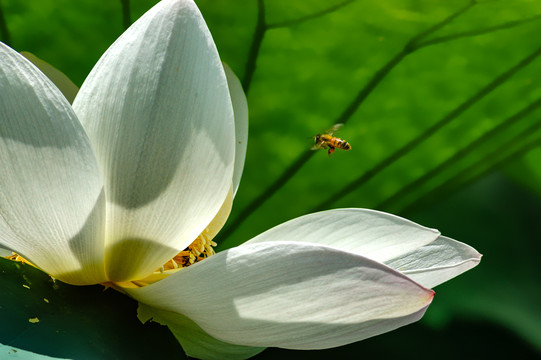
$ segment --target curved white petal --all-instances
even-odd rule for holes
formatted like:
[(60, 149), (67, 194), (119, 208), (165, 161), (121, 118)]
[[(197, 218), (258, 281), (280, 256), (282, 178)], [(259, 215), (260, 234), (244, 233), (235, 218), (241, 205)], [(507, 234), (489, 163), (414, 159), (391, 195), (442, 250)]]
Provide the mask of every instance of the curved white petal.
[(474, 267), (480, 262), (481, 256), (475, 249), (467, 245), (452, 239), (442, 236), (433, 242), (411, 252), (390, 260), (386, 261), (387, 265), (405, 274), (412, 279), (426, 287), (432, 288)]
[(259, 347), (251, 347), (227, 343), (216, 339), (207, 334), (194, 322), (181, 314), (155, 308), (139, 303), (138, 310), (138, 318), (144, 323), (150, 320), (166, 325), (180, 343), (187, 356), (191, 358), (208, 360), (241, 359), (248, 359), (266, 349)]
[(235, 166), (233, 176), (233, 195), (236, 194), (241, 178), (244, 166), (247, 148), (249, 121), (248, 104), (241, 83), (234, 73), (227, 64), (223, 63), (233, 107), (235, 119)]
[(104, 245), (103, 241), (104, 201), (99, 170), (88, 138), (66, 99), (44, 74), (17, 52), (0, 43), (0, 244), (18, 253), (48, 273), (64, 281), (74, 284), (89, 284), (106, 280), (104, 272)]
[(427, 244), (438, 238), (440, 234), (437, 230), (427, 228), (405, 219), (394, 215), (378, 211), (366, 209), (335, 209), (302, 216), (279, 225), (265, 232), (246, 242), (242, 246), (253, 243), (275, 241), (288, 241), (305, 242), (330, 246), (349, 252), (358, 254), (380, 262), (395, 258)]
[(234, 163), (234, 116), (224, 70), (211, 36), (199, 11), (193, 2), (188, 0), (164, 0), (156, 5), (128, 29), (104, 54), (85, 81), (74, 102), (74, 109), (81, 120), (96, 150), (98, 161), (104, 176), (107, 205), (107, 270), (112, 280), (123, 281), (145, 277), (188, 245), (205, 229), (221, 207), (231, 186)]
[(208, 225), (205, 230), (204, 233), (209, 240), (212, 240), (219, 232), (225, 224), (230, 214), (232, 208), (234, 195), (233, 194), (232, 189), (230, 189), (229, 193), (217, 214)]
[(326, 246), (295, 242), (269, 242), (246, 245), (227, 250), (180, 271), (157, 283), (137, 289), (125, 289), (127, 293), (139, 301), (154, 307), (183, 314), (197, 323), (205, 332), (222, 341), (249, 346), (272, 346), (296, 349), (319, 349), (339, 346), (395, 329), (418, 319), (430, 303), (434, 293), (414, 282), (404, 275), (382, 264), (358, 255)]

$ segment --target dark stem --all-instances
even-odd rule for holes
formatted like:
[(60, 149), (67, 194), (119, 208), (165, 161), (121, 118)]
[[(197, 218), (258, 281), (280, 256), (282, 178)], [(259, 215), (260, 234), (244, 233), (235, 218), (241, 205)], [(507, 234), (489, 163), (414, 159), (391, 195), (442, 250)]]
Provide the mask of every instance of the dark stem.
[(271, 29), (290, 26), (299, 24), (303, 22), (317, 18), (333, 12), (355, 1), (356, 0), (347, 0), (342, 2), (316, 13), (297, 18), (276, 23), (267, 25), (267, 29)]
[(245, 68), (244, 76), (242, 82), (243, 89), (246, 94), (248, 94), (251, 84), (254, 73), (256, 69), (256, 64), (260, 49), (265, 33), (267, 29), (265, 22), (265, 8), (263, 0), (258, 0), (258, 15), (256, 27), (254, 32), (252, 41), (251, 45)]
[(121, 0), (122, 8), (123, 26), (125, 30), (129, 28), (132, 24), (131, 20), (130, 9), (130, 0)]
[(493, 32), (497, 31), (511, 28), (522, 25), (526, 23), (541, 19), (541, 15), (536, 15), (529, 18), (507, 22), (507, 23), (481, 29), (474, 30), (438, 37), (418, 43), (416, 47), (417, 49), (428, 46), (446, 42), (455, 40), (466, 37), (471, 37), (483, 35)]
[[(349, 120), (368, 96), (394, 67), (398, 65), (404, 57), (416, 50), (414, 43), (436, 31), (466, 11), (473, 6), (474, 2), (470, 2), (465, 6), (433, 26), (411, 38), (401, 51), (392, 58), (378, 70), (364, 87), (359, 92), (343, 112), (339, 115), (333, 124), (345, 123)], [(233, 222), (220, 232), (220, 239), (226, 239), (230, 235), (256, 210), (272, 196), (276, 191), (287, 183), (307, 162), (313, 155), (313, 151), (307, 150), (298, 156), (294, 163), (290, 166), (259, 196), (247, 205), (240, 213)], [(247, 65), (243, 86), (246, 92), (249, 87), (252, 75), (255, 70), (255, 61), (259, 50), (259, 46), (265, 32), (264, 5), (262, 0), (259, 0), (259, 12), (258, 21), (250, 55)], [(253, 67), (252, 71), (247, 71), (252, 68), (248, 64), (253, 63)], [(262, 33), (258, 36), (258, 29)]]
[[(381, 210), (387, 210), (395, 204), (401, 199), (413, 193), (422, 186), (432, 179), (464, 158), (468, 154), (472, 152), (505, 131), (525, 117), (537, 109), (541, 107), (541, 98), (540, 98), (504, 121), (497, 126), (491, 129), (471, 143), (457, 152), (448, 159), (419, 178), (407, 185), (375, 207)], [(515, 139), (528, 134), (532, 129), (528, 128), (526, 132), (514, 137)], [(498, 149), (503, 148), (500, 145)]]
[(411, 52), (405, 49), (398, 53), (386, 63), (383, 67), (379, 69), (361, 91), (357, 95), (340, 116), (336, 119), (335, 124), (343, 123), (344, 124), (348, 121), (357, 110), (364, 101), (391, 70), (401, 62), (403, 58), (407, 56)]
[(474, 0), (470, 0), (470, 2), (460, 9), (443, 20), (415, 36), (409, 41), (408, 45), (416, 49), (420, 48), (419, 43), (421, 40), (427, 37), (436, 32), (457, 18), (462, 15), (475, 5), (478, 3)]
[(9, 46), (11, 46), (11, 37), (7, 24), (5, 16), (3, 9), (3, 5), (1, 0), (0, 1), (0, 34), (2, 42)]
[[(455, 176), (452, 180), (445, 183), (434, 189), (400, 211), (401, 215), (409, 214), (434, 202), (435, 199), (440, 200), (448, 197), (459, 189), (464, 187), (474, 182), (509, 163), (510, 161), (518, 159), (522, 157), (530, 151), (541, 146), (541, 137), (528, 142), (520, 141), (521, 146), (508, 153), (504, 156), (501, 156), (501, 151), (498, 149), (485, 158), (467, 168)], [(484, 165), (485, 168), (481, 171), (477, 170)], [(491, 162), (490, 167), (484, 164)]]

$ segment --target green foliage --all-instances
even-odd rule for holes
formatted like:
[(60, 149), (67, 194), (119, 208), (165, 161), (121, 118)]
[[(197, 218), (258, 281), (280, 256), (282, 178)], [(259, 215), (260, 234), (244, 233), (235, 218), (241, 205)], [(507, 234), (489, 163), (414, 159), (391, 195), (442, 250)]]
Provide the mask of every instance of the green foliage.
[[(281, 222), (312, 211), (336, 207), (370, 207), (405, 215), (476, 247), (485, 257), (479, 267), (449, 284), (443, 285), (427, 315), (426, 324), (443, 327), (451, 317), (473, 317), (506, 326), (541, 350), (537, 288), (539, 247), (532, 244), (535, 234), (524, 230), (539, 220), (539, 202), (532, 194), (508, 185), (503, 188), (490, 182), (472, 186), (457, 199), (441, 200), (503, 166), (518, 180), (541, 195), (541, 136), (541, 88), (538, 80), (541, 67), (541, 3), (527, 0), (498, 1), (362, 0), (197, 0), (223, 58), (239, 76), (247, 92), (250, 110), (250, 132), (245, 170), (230, 220), (217, 240), (221, 250), (236, 245)], [(79, 86), (104, 50), (123, 32), (122, 1), (29, 1), (1, 0), (12, 48), (30, 51), (64, 72)], [(310, 152), (311, 137), (338, 122), (346, 124), (338, 134), (353, 146), (349, 152), (337, 150), (330, 158), (325, 151)], [(16, 308), (21, 334), (45, 323), (29, 324), (31, 307), (45, 312), (52, 302), (44, 305), (41, 294), (32, 306)], [(132, 21), (149, 9), (156, 0), (132, 0), (130, 6)], [(117, 310), (109, 293), (90, 287), (92, 299)], [(91, 308), (82, 307), (70, 313), (69, 319), (84, 317), (83, 325), (90, 327)], [(63, 298), (68, 309), (85, 289), (62, 286), (70, 294)], [(2, 325), (0, 342), (38, 352), (41, 348), (30, 343), (8, 342)], [(23, 276), (30, 268), (16, 269), (2, 261), (1, 269)], [(87, 345), (74, 332), (74, 347), (85, 349)], [(28, 294), (16, 274), (12, 287)], [(42, 279), (45, 293), (51, 285), (49, 279)], [(391, 334), (382, 337), (394, 343), (399, 338)], [(118, 322), (136, 321), (134, 313)], [(507, 195), (501, 201), (490, 202), (503, 192)], [(409, 336), (407, 331), (400, 331), (401, 338)], [(47, 353), (58, 357), (69, 353)], [(523, 208), (534, 212), (529, 218)], [(487, 332), (487, 325), (475, 325)], [(349, 349), (361, 351), (363, 345)], [(3, 303), (0, 314), (6, 314)]]
[[(311, 211), (335, 207), (366, 207), (402, 213), (421, 200), (425, 202), (456, 189), (531, 146), (539, 137), (539, 113), (541, 90), (534, 79), (540, 70), (539, 51), (541, 45), (533, 35), (541, 29), (541, 8), (537, 3), (524, 1), (502, 2), (365, 1), (303, 2), (287, 3), (264, 1), (266, 27), (262, 32), (262, 40), (248, 94), (251, 116), (247, 161), (243, 179), (232, 216), (233, 221), (241, 218), (242, 224), (232, 233), (226, 230), (225, 247), (233, 246), (281, 222)], [(248, 59), (238, 51), (249, 46), (245, 36), (239, 37), (233, 47), (230, 39), (222, 42), (222, 36), (227, 36), (231, 17), (255, 18), (248, 10), (228, 13), (222, 7), (200, 2), (203, 13), (209, 18), (222, 14), (223, 23), (211, 22), (219, 49), (224, 58), (242, 76)], [(323, 151), (309, 154), (310, 138), (336, 122), (346, 123), (339, 135), (351, 143), (353, 149), (347, 153), (338, 151), (330, 158)], [(263, 190), (273, 185), (282, 173), (288, 181), (276, 194), (258, 199)], [(248, 214), (240, 211), (250, 205), (263, 205)], [(486, 135), (491, 130), (509, 120), (510, 123)]]

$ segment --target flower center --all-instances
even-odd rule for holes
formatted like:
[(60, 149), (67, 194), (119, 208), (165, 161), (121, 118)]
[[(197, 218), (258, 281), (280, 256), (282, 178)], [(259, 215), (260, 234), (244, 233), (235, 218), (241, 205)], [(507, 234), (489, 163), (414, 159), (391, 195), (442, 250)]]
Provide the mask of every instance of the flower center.
[[(104, 287), (111, 287), (122, 292), (122, 288), (130, 288), (146, 286), (163, 279), (180, 270), (205, 259), (215, 254), (214, 248), (217, 244), (212, 239), (224, 225), (227, 219), (231, 209), (233, 197), (233, 192), (231, 188), (222, 206), (214, 218), (207, 227), (187, 248), (180, 252), (170, 260), (145, 278), (123, 282), (115, 282), (109, 281), (101, 283)], [(17, 261), (35, 266), (17, 254), (13, 253), (14, 254), (6, 257), (9, 259)]]
[(217, 245), (211, 238), (209, 231), (207, 227), (185, 250), (182, 251), (166, 263), (160, 268), (155, 271), (163, 273), (164, 271), (177, 269), (189, 266), (195, 263), (215, 254), (213, 247)]
[(203, 260), (215, 254), (214, 248), (217, 244), (212, 240), (213, 234), (210, 228), (206, 228), (189, 246), (148, 276), (142, 279), (127, 281), (129, 282), (110, 282), (102, 283), (106, 288), (111, 287), (123, 293), (123, 288), (135, 288), (147, 286), (165, 278), (174, 273), (195, 263)]
[[(212, 239), (209, 229), (207, 228), (185, 249), (178, 254), (159, 268), (151, 275), (145, 279), (129, 282), (138, 287), (145, 286), (162, 278), (166, 277), (177, 270), (187, 267), (210, 256), (215, 254), (214, 248), (217, 244)], [(5, 256), (6, 259), (23, 263), (36, 267), (36, 266), (18, 254), (13, 252), (12, 255)], [(102, 284), (107, 287), (115, 286), (110, 282)]]

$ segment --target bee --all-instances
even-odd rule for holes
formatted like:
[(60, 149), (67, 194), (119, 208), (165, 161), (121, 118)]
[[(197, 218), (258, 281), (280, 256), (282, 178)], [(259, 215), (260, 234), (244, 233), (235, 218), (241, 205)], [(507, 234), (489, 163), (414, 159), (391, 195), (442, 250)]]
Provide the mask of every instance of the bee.
[(338, 148), (344, 150), (349, 150), (353, 147), (346, 141), (340, 138), (332, 136), (336, 131), (344, 125), (342, 124), (335, 124), (333, 127), (322, 134), (318, 134), (312, 138), (314, 138), (314, 145), (310, 150), (327, 149), (328, 147), (328, 154), (330, 157), (337, 147)]

